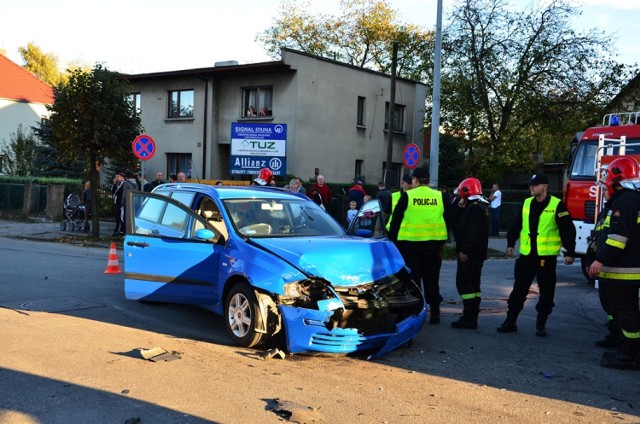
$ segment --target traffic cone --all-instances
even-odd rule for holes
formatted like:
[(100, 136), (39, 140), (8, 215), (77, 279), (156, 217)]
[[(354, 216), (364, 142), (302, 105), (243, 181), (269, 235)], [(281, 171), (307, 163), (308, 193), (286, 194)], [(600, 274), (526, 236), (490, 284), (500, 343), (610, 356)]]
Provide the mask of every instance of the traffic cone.
[(117, 274), (122, 272), (119, 267), (117, 254), (115, 242), (112, 242), (110, 248), (108, 260), (108, 264), (107, 269), (103, 272), (106, 274)]

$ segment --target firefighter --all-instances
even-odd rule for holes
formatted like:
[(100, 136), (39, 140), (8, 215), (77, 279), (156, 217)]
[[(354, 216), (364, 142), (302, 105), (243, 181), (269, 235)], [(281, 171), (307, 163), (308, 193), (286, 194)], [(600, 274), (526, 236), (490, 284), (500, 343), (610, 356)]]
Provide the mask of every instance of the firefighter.
[(445, 242), (448, 238), (448, 232), (451, 210), (450, 205), (445, 205), (440, 191), (428, 187), (428, 173), (426, 168), (416, 168), (412, 175), (412, 189), (402, 193), (393, 211), (390, 224), (389, 237), (397, 246), (411, 272), (413, 280), (422, 288), (426, 301), (430, 307), (430, 324), (440, 324), (440, 304), (443, 298), (440, 294), (439, 285), (439, 278), (442, 261), (442, 250)]
[(454, 233), (456, 245), (457, 261), (456, 288), (463, 301), (463, 314), (458, 320), (451, 323), (452, 327), (464, 329), (476, 329), (481, 300), (481, 273), (483, 264), (487, 257), (489, 235), (488, 202), (483, 196), (480, 180), (474, 178), (467, 178), (460, 183), (457, 190), (460, 199), (454, 213)]
[(251, 181), (250, 185), (268, 186), (275, 182), (275, 178), (272, 171), (269, 168), (265, 167), (260, 169), (257, 178)]
[[(604, 186), (603, 191), (604, 203), (602, 209), (598, 215), (598, 219), (592, 232), (588, 240), (587, 248), (585, 256), (587, 265), (587, 273), (591, 264), (596, 260), (597, 250), (597, 246), (606, 242), (610, 220), (609, 214), (610, 208), (610, 198), (604, 178), (598, 182), (598, 186)], [(604, 348), (615, 347), (620, 338), (621, 333), (614, 319), (609, 307), (606, 288), (604, 284), (598, 281), (598, 293), (601, 306), (607, 315), (607, 326), (608, 332), (603, 339), (595, 341), (595, 346)]]
[(508, 310), (506, 320), (496, 330), (500, 333), (517, 332), (516, 320), (523, 307), (532, 282), (536, 278), (539, 290), (539, 297), (537, 305), (536, 335), (542, 337), (547, 336), (546, 322), (553, 309), (556, 283), (556, 269), (557, 257), (563, 245), (566, 250), (563, 262), (568, 265), (573, 263), (575, 256), (575, 247), (576, 231), (570, 215), (562, 201), (558, 198), (547, 194), (549, 181), (545, 174), (533, 175), (529, 183), (531, 196), (525, 200), (522, 209), (522, 213), (517, 216), (507, 234), (507, 256), (513, 257), (516, 239), (520, 238), (520, 257), (516, 259), (514, 271), (515, 280), (513, 288), (508, 300)]
[(606, 236), (606, 241), (597, 246), (596, 260), (592, 263), (589, 269), (590, 276), (597, 277), (605, 287), (609, 308), (622, 333), (615, 352), (605, 352), (600, 362), (601, 366), (608, 368), (640, 370), (640, 309), (638, 303), (638, 298), (640, 283), (640, 202), (640, 174), (638, 164), (635, 159), (624, 156), (613, 160), (605, 172), (605, 183), (610, 196), (609, 225)]

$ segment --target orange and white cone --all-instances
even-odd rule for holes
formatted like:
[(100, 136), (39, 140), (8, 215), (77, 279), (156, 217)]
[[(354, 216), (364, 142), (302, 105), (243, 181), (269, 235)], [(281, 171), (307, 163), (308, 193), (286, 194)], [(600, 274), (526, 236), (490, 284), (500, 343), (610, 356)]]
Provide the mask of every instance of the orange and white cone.
[(110, 248), (108, 260), (108, 264), (107, 269), (103, 272), (106, 274), (117, 274), (122, 272), (119, 266), (116, 248), (115, 242), (112, 242)]

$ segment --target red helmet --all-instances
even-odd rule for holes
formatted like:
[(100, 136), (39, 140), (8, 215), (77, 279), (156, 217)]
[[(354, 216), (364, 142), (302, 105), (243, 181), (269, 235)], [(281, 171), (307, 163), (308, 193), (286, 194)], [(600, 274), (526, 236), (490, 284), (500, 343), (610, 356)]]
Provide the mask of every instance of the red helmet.
[(268, 184), (276, 178), (273, 176), (273, 172), (268, 168), (266, 167), (259, 170), (258, 177), (252, 181), (260, 185), (270, 185)]
[(614, 191), (614, 186), (627, 180), (638, 180), (640, 173), (638, 163), (634, 158), (623, 156), (613, 160), (608, 167), (603, 173), (604, 182), (600, 181), (608, 188), (609, 195), (613, 195)]
[(462, 199), (466, 199), (471, 196), (478, 195), (482, 195), (482, 190), (480, 181), (476, 178), (470, 177), (472, 178), (467, 178), (460, 183), (457, 189), (458, 194)]

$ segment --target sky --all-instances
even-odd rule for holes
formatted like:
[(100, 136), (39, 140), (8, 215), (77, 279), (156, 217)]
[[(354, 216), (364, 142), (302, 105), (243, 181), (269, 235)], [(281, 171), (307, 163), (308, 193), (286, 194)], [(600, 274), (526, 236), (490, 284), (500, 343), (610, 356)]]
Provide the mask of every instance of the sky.
[[(190, 0), (183, 3), (172, 0), (0, 0), (0, 46), (11, 60), (22, 65), (22, 61), (18, 48), (33, 42), (45, 52), (56, 55), (62, 70), (70, 64), (94, 65), (98, 61), (111, 70), (131, 74), (211, 67), (217, 62), (235, 60), (241, 64), (271, 61), (260, 44), (254, 40), (256, 35), (272, 25), (274, 17), (280, 13), (280, 0), (244, 0), (240, 1)], [(614, 45), (619, 54), (618, 61), (628, 64), (640, 63), (640, 0), (571, 0), (581, 7), (583, 14), (573, 29), (582, 30), (596, 26), (608, 34), (614, 34), (618, 39)], [(419, 25), (428, 30), (436, 29), (437, 0), (388, 0), (389, 5), (398, 12), (400, 21)], [(339, 0), (312, 0), (313, 10), (322, 13), (334, 13), (338, 10)], [(445, 27), (447, 14), (457, 0), (442, 0)], [(527, 0), (510, 0), (513, 5), (526, 4)]]

